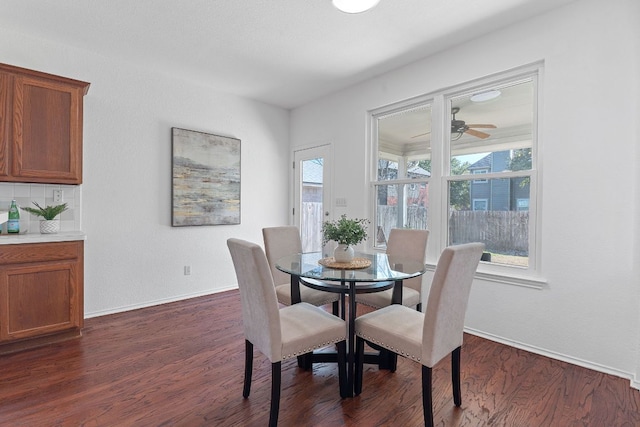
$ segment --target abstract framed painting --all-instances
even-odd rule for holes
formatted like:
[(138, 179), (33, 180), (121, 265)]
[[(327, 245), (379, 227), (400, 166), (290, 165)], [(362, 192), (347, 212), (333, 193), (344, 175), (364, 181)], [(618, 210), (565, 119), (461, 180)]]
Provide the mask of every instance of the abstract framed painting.
[(240, 165), (241, 141), (235, 138), (188, 130), (173, 127), (172, 132), (172, 227), (187, 226), (240, 224), (240, 194), (241, 174)]

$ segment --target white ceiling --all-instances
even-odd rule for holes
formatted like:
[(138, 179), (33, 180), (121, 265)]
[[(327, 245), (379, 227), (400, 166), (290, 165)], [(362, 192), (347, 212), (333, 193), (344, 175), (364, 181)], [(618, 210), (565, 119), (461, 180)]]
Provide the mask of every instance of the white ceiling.
[(219, 90), (286, 108), (293, 108), (328, 94), (478, 36), (568, 3), (572, 0), (383, 0), (371, 11), (354, 15), (344, 14), (333, 7), (329, 0), (0, 0), (0, 26), (6, 29), (29, 33), (34, 36), (92, 51), (98, 54), (127, 61), (199, 82)]

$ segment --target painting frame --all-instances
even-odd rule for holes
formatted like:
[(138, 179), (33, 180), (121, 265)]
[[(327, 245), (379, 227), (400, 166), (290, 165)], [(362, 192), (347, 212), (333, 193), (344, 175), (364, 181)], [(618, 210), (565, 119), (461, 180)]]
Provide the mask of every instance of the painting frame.
[(172, 227), (216, 225), (236, 225), (241, 223), (241, 140), (236, 138), (180, 128), (172, 126)]

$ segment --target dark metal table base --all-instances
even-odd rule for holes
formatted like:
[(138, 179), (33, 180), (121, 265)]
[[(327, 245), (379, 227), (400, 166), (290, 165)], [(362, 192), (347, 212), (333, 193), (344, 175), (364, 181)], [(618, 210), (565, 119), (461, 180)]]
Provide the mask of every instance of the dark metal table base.
[[(292, 302), (300, 302), (299, 283), (319, 290), (341, 294), (341, 316), (344, 321), (346, 317), (346, 296), (349, 295), (349, 313), (347, 343), (347, 365), (348, 397), (352, 397), (354, 389), (355, 349), (355, 343), (356, 293), (371, 293), (378, 292), (393, 288), (392, 303), (402, 303), (402, 280), (396, 281), (370, 282), (366, 283), (346, 280), (338, 282), (328, 282), (310, 281), (305, 279), (301, 280), (299, 276), (291, 275), (292, 287)], [(368, 364), (377, 364), (380, 369), (387, 369), (394, 372), (397, 365), (397, 354), (378, 347), (379, 353), (368, 353), (364, 355), (364, 362)], [(337, 352), (321, 351), (298, 356), (298, 366), (303, 369), (310, 370), (313, 363), (337, 363)]]

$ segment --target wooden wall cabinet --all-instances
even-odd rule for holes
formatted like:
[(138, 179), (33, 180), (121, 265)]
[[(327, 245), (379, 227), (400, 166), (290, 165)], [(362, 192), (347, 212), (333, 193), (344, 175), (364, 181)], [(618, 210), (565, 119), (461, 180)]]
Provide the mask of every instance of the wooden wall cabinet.
[(89, 83), (3, 64), (0, 65), (0, 181), (71, 184), (82, 184), (83, 97), (88, 91)]
[(84, 316), (83, 299), (83, 240), (69, 242), (35, 243), (8, 245), (2, 245), (0, 252), (0, 354), (8, 353), (81, 336)]

